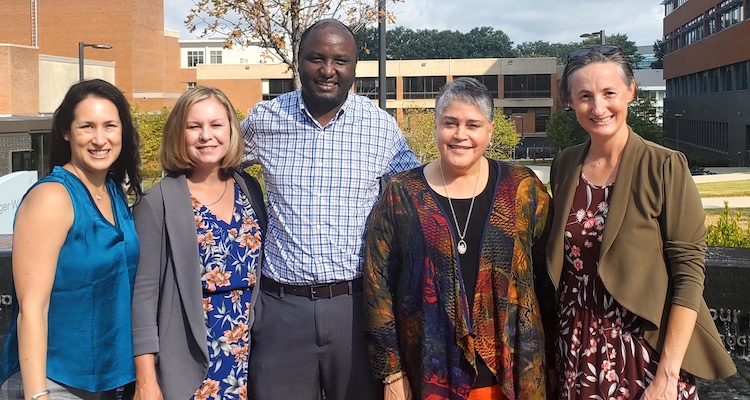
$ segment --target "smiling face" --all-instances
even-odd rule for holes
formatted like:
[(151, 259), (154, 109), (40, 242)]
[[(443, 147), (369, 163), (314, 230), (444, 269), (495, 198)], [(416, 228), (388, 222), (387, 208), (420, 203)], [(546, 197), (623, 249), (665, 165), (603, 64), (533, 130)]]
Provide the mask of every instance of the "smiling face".
[(329, 24), (316, 28), (311, 32), (301, 45), (299, 57), (299, 72), (303, 96), (307, 107), (317, 111), (326, 112), (337, 109), (344, 103), (355, 79), (357, 44), (351, 33), (347, 31), (345, 27), (333, 24)]
[(436, 116), (435, 125), (435, 137), (444, 167), (452, 168), (454, 174), (472, 173), (473, 169), (477, 166), (489, 144), (494, 127), (494, 122), (488, 120), (476, 105), (459, 100), (453, 100), (444, 107), (442, 113)]
[(622, 135), (628, 136), (628, 129), (626, 124), (628, 105), (635, 97), (635, 81), (628, 86), (615, 62), (593, 62), (577, 70), (571, 77), (570, 94), (570, 105), (575, 111), (578, 122), (589, 134), (593, 140), (604, 139)]
[(194, 163), (195, 169), (206, 168), (218, 168), (228, 151), (231, 131), (228, 113), (224, 105), (213, 96), (194, 104), (189, 111), (185, 123), (184, 132), (185, 142), (188, 158)]
[(109, 100), (97, 97), (89, 96), (78, 103), (74, 110), (74, 118), (71, 124), (69, 131), (63, 134), (63, 138), (70, 143), (71, 151), (70, 163), (78, 169), (89, 172), (102, 171), (107, 171), (118, 158), (122, 150), (122, 126), (117, 107)]

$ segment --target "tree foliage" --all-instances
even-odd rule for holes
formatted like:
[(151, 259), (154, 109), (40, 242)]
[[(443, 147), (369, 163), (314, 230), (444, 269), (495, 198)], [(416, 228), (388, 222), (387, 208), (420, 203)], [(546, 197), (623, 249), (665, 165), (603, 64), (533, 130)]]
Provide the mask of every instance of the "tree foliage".
[(657, 60), (651, 63), (651, 69), (663, 69), (663, 59), (665, 55), (665, 42), (661, 39), (654, 42), (653, 47), (654, 54)]
[[(516, 50), (520, 57), (556, 57), (559, 65), (564, 65), (567, 61), (567, 55), (574, 50), (583, 47), (594, 46), (599, 44), (599, 38), (589, 38), (579, 42), (571, 42), (566, 44), (560, 43), (551, 43), (543, 41), (524, 42), (516, 46)], [(629, 40), (627, 34), (613, 34), (615, 35), (605, 36), (605, 43), (619, 46), (633, 66), (642, 60), (643, 56), (638, 54), (635, 42)]]
[[(372, 23), (377, 22), (379, 14), (376, 0), (193, 0), (194, 4), (185, 22), (191, 32), (199, 31), (200, 37), (220, 37), (225, 39), (225, 46), (230, 49), (233, 45), (248, 46), (258, 44), (267, 51), (266, 57), (280, 59), (292, 72), (295, 89), (300, 87), (298, 72), (298, 52), (301, 35), (305, 29), (320, 19), (335, 18), (345, 23), (355, 32)], [(383, 17), (392, 24), (396, 19), (391, 12)], [(392, 3), (402, 0), (388, 0)]]
[[(414, 59), (450, 59), (515, 57), (512, 40), (503, 32), (487, 26), (473, 29), (466, 33), (462, 33), (458, 31), (426, 29), (414, 30), (402, 27), (397, 27), (386, 32), (386, 40), (387, 44), (386, 55), (387, 59), (403, 60)], [(359, 59), (364, 60), (377, 60), (379, 55), (378, 31), (374, 28), (367, 28), (358, 32), (358, 40), (360, 48)]]
[[(409, 146), (421, 162), (426, 163), (436, 160), (439, 154), (434, 138), (435, 116), (433, 109), (410, 109), (404, 111), (404, 118), (400, 125)], [(491, 143), (486, 152), (486, 157), (498, 159), (511, 159), (514, 148), (521, 142), (512, 119), (504, 115), (500, 110), (496, 110), (494, 119), (495, 125)]]
[(167, 107), (157, 112), (147, 112), (137, 108), (133, 108), (131, 114), (140, 137), (140, 150), (142, 165), (141, 171), (144, 178), (154, 178), (160, 176), (162, 171), (158, 156), (161, 145), (163, 130), (165, 122), (170, 110)]
[(707, 246), (716, 247), (737, 247), (750, 248), (750, 226), (743, 229), (741, 226), (742, 216), (738, 211), (734, 216), (730, 216), (728, 203), (724, 201), (724, 209), (718, 220), (713, 224), (707, 226), (706, 242)]

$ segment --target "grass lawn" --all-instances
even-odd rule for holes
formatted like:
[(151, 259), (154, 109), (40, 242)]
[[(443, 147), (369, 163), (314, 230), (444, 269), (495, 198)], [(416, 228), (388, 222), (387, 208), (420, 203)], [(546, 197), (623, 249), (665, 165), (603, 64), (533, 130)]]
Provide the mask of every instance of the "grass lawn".
[(700, 193), (701, 197), (727, 197), (750, 196), (750, 180), (739, 180), (737, 181), (711, 182), (699, 183), (696, 184)]

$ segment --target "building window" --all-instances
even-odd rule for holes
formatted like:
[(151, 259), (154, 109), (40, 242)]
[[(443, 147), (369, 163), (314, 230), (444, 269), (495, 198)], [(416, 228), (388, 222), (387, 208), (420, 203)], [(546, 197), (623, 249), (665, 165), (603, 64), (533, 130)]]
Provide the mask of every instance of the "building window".
[(211, 51), (210, 52), (210, 63), (213, 64), (222, 64), (222, 51), (220, 50), (213, 50)]
[(187, 89), (191, 89), (196, 87), (196, 82), (187, 82)]
[(263, 93), (263, 100), (271, 100), (277, 97), (282, 94), (293, 91), (294, 89), (293, 83), (292, 79), (268, 79), (268, 93)]
[(745, 62), (738, 64), (738, 71), (737, 75), (738, 77), (738, 90), (747, 90), (750, 86), (749, 71), (748, 62)]
[(446, 83), (446, 77), (436, 76), (430, 77), (403, 77), (404, 85), (404, 91), (403, 95), (404, 99), (434, 99), (439, 91)]
[(530, 74), (526, 75), (505, 75), (504, 80), (504, 98), (547, 98), (551, 97), (551, 79), (549, 74), (543, 74), (537, 75)]
[(25, 171), (34, 170), (31, 160), (32, 156), (32, 150), (24, 150), (22, 151), (11, 151), (11, 172), (21, 171)]
[(187, 63), (188, 67), (195, 67), (199, 64), (203, 64), (204, 62), (204, 52), (202, 51), (188, 51), (187, 54)]
[(497, 75), (480, 75), (478, 76), (466, 76), (476, 79), (485, 85), (488, 89), (490, 93), (493, 98), (498, 99), (499, 97), (499, 80)]
[[(371, 99), (379, 99), (379, 78), (368, 77), (364, 78), (355, 78), (355, 92), (360, 95), (365, 96)], [(396, 77), (386, 77), (386, 99), (396, 99)]]

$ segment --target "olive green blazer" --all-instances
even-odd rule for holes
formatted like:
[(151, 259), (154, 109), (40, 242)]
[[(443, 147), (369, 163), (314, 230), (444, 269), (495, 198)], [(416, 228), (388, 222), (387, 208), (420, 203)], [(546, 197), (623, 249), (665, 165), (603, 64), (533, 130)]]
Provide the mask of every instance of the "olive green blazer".
[[(705, 379), (725, 378), (736, 373), (736, 368), (724, 347), (703, 297), (705, 270), (705, 216), (699, 194), (690, 174), (686, 159), (683, 154), (645, 140), (631, 130), (623, 153), (610, 201), (608, 214), (602, 238), (598, 271), (605, 286), (619, 303), (645, 320), (645, 340), (660, 353), (662, 347), (671, 304), (679, 304), (697, 311), (698, 319), (682, 367), (685, 371)], [(583, 162), (590, 147), (590, 142), (566, 149), (554, 159), (550, 170), (553, 220), (547, 250), (547, 269), (555, 287), (559, 288), (564, 256), (564, 230)]]

